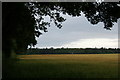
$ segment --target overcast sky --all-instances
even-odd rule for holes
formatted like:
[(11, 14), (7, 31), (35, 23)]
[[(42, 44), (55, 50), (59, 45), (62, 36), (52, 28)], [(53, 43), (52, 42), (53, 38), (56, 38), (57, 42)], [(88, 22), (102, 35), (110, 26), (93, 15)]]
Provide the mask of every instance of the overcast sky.
[(67, 20), (63, 23), (63, 27), (60, 29), (59, 29), (55, 26), (53, 25), (55, 24), (51, 24), (51, 27), (48, 28), (48, 32), (47, 33), (43, 33), (43, 35), (42, 35), (38, 38), (37, 39), (38, 44), (34, 47), (41, 48), (47, 48), (45, 47), (50, 48), (50, 47), (59, 48), (63, 47), (66, 48), (95, 48), (95, 47), (99, 48), (103, 47), (108, 48), (118, 48), (118, 26), (117, 22), (113, 27), (112, 30), (107, 30), (102, 27), (104, 27), (103, 23), (100, 23), (96, 25), (90, 24), (91, 23), (87, 21), (86, 16), (85, 18), (83, 14), (81, 15), (83, 16), (77, 17), (72, 17), (67, 15), (63, 17), (67, 18), (65, 19)]

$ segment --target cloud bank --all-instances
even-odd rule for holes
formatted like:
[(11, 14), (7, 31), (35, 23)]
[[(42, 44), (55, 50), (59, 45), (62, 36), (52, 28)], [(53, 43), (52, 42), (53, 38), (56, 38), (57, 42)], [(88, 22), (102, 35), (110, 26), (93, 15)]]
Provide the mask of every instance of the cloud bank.
[(76, 17), (64, 16), (67, 20), (63, 23), (63, 27), (60, 29), (59, 29), (55, 26), (53, 25), (55, 24), (51, 24), (51, 27), (48, 28), (48, 32), (47, 33), (43, 33), (43, 35), (38, 38), (37, 39), (38, 44), (34, 47), (40, 48), (53, 47), (72, 47), (76, 48), (89, 47), (116, 47), (117, 49), (118, 45), (118, 24), (116, 23), (110, 32), (110, 30), (105, 30), (103, 25), (103, 23), (98, 23), (100, 24), (93, 25), (87, 21), (88, 20), (84, 17), (83, 13), (81, 17)]

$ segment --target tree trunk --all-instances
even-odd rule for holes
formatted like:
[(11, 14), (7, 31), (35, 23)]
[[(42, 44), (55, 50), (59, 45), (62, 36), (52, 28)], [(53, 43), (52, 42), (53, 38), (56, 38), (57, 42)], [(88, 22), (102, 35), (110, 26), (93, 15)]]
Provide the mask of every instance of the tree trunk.
[(10, 46), (8, 50), (8, 47), (6, 52), (6, 49), (3, 53), (3, 58), (8, 59), (15, 59), (16, 57), (16, 47), (17, 49), (16, 45), (16, 41), (17, 40), (13, 39), (11, 40), (10, 41)]
[(16, 39), (12, 39), (12, 46), (10, 54), (10, 58), (13, 59), (17, 58), (16, 57), (16, 51), (17, 45), (16, 47), (17, 43), (16, 45)]
[(11, 49), (10, 57), (11, 59), (15, 59), (16, 57), (16, 53), (14, 49), (12, 51)]

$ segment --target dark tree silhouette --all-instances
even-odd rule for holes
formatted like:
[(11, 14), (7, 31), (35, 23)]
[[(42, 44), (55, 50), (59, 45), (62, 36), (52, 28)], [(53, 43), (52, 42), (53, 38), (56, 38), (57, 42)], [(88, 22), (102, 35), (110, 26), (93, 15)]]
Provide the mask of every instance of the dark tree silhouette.
[[(41, 31), (47, 32), (47, 27), (51, 25), (49, 24), (53, 21), (55, 25), (59, 28), (63, 27), (62, 26), (62, 21), (63, 23), (66, 19), (65, 20), (63, 16), (62, 18), (61, 12), (63, 14), (67, 14), (74, 17), (78, 17), (81, 16), (81, 12), (82, 12), (86, 15), (85, 16), (91, 24), (96, 24), (100, 22), (103, 22), (104, 24), (104, 28), (110, 30), (112, 27), (114, 22), (117, 22), (117, 20), (120, 16), (120, 3), (115, 2), (113, 3), (107, 3), (105, 2), (100, 4), (100, 3), (93, 2), (85, 3), (78, 2), (74, 3), (62, 3), (64, 2), (58, 3), (46, 3), (42, 2), (42, 3), (37, 2), (31, 3), (18, 3), (6, 2), (2, 4), (2, 14), (3, 34), (3, 53), (5, 53), (5, 56), (11, 57), (11, 53), (18, 53), (24, 51), (26, 48), (27, 50), (28, 45), (33, 46), (37, 43), (35, 36), (38, 37), (43, 33)], [(45, 21), (44, 19), (46, 15), (47, 16), (49, 17), (49, 21)]]
[(27, 10), (27, 7), (24, 6), (24, 3), (3, 3), (2, 10), (3, 13), (2, 18), (3, 22), (2, 20), (3, 27), (2, 29), (3, 33), (2, 31), (3, 39), (2, 37), (3, 41), (3, 53), (5, 53), (7, 58), (8, 57), (12, 54), (9, 53), (15, 53), (12, 51), (14, 51), (17, 52), (15, 51), (26, 49), (28, 45), (32, 45), (30, 44), (34, 45), (36, 44), (35, 35), (34, 36), (35, 31), (34, 28), (35, 30), (34, 25), (35, 23), (34, 18), (31, 17), (31, 13), (30, 15), (28, 8)]

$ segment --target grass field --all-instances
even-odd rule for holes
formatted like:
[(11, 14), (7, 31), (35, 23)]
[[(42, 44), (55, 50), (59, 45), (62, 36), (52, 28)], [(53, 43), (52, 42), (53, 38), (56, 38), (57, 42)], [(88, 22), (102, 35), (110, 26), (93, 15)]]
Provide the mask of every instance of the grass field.
[(6, 63), (6, 68), (4, 72), (3, 77), (20, 78), (117, 78), (118, 76), (118, 54), (48, 54), (46, 55), (19, 55), (16, 57), (20, 60), (18, 60), (13, 63), (8, 63), (13, 65), (8, 67)]

